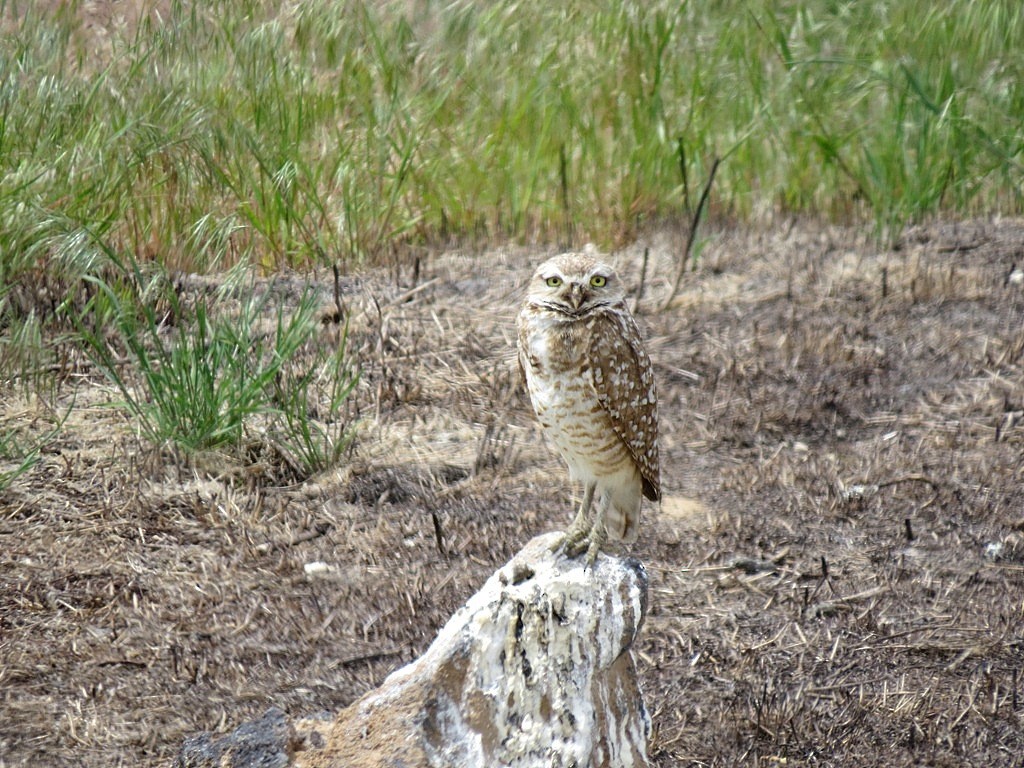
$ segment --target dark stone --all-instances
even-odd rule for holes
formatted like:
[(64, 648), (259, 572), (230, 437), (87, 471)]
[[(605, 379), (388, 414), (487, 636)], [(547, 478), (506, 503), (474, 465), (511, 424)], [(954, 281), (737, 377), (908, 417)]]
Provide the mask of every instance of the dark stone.
[(183, 744), (174, 768), (286, 768), (291, 762), (295, 737), (294, 731), (284, 712), (277, 708), (271, 708), (259, 719), (245, 723), (228, 735), (215, 738), (209, 733), (203, 733), (187, 738)]

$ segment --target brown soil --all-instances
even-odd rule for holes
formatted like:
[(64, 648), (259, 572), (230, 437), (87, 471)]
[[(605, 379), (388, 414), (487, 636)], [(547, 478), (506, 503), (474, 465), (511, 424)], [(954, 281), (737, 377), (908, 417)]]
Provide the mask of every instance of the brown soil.
[[(640, 673), (657, 732), (651, 746), (654, 765), (1019, 766), (1024, 742), (1024, 222), (977, 222), (913, 229), (890, 251), (852, 230), (803, 225), (765, 232), (717, 231), (669, 310), (656, 310), (668, 293), (678, 233), (653, 235), (641, 317), (660, 381), (664, 503), (648, 510), (635, 553), (652, 573), (650, 613), (637, 651)], [(0, 496), (0, 766), (156, 766), (170, 763), (185, 736), (197, 731), (229, 729), (275, 705), (294, 715), (339, 710), (424, 650), (447, 617), (533, 535), (568, 524), (573, 497), (563, 468), (535, 427), (514, 363), (513, 322), (523, 284), (542, 253), (512, 250), (428, 256), (414, 285), (410, 270), (369, 272), (342, 281), (362, 376), (354, 404), (360, 425), (354, 452), (344, 468), (292, 485), (282, 455), (255, 440), (248, 459), (208, 455), (190, 461), (140, 442), (99, 373), (86, 367), (64, 381), (52, 402), (7, 386), (0, 394), (0, 420), (42, 434), (72, 402), (76, 407), (37, 465)], [(262, 284), (288, 302), (307, 278), (280, 276)], [(615, 258), (636, 288), (642, 246)], [(330, 302), (330, 278), (312, 275)]]

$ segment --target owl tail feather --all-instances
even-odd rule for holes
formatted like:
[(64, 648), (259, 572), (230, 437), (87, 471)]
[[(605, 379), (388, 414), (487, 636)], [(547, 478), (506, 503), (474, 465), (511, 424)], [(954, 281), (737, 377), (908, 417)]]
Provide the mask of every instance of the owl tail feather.
[(611, 540), (629, 543), (636, 541), (639, 532), (641, 511), (639, 497), (635, 505), (627, 505), (617, 504), (614, 499), (606, 495), (602, 497), (601, 512), (608, 537)]

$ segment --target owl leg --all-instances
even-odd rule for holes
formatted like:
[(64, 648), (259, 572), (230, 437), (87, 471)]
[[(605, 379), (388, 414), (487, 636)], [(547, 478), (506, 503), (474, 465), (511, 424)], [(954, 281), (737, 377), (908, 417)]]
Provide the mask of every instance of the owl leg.
[(573, 522), (570, 527), (570, 531), (581, 531), (588, 532), (590, 528), (588, 524), (588, 517), (596, 487), (596, 483), (592, 482), (587, 484), (582, 502), (579, 510)]
[(584, 524), (578, 528), (574, 524), (567, 534), (564, 543), (564, 551), (568, 557), (574, 558), (585, 554), (585, 561), (588, 566), (593, 565), (598, 555), (608, 538), (603, 516), (599, 513), (590, 525)]
[(594, 516), (592, 521), (587, 519), (588, 515), (584, 514), (581, 508), (581, 515), (573, 524), (566, 536), (564, 550), (567, 556), (574, 558), (584, 554), (586, 566), (592, 566), (596, 560), (598, 555), (608, 539), (608, 535), (605, 518), (608, 505), (613, 503), (607, 493), (603, 493), (601, 497), (601, 507)]
[(608, 537), (603, 514), (599, 514), (593, 525), (589, 535), (585, 541), (587, 545), (585, 558), (588, 566), (592, 566), (605, 543)]
[(583, 500), (577, 514), (565, 535), (558, 540), (552, 548), (554, 552), (563, 548), (570, 557), (574, 557), (583, 551), (580, 547), (580, 542), (585, 541), (590, 535), (591, 526), (588, 522), (588, 517), (597, 483), (587, 483)]
[[(597, 515), (595, 520), (590, 520), (590, 512), (597, 483), (588, 485), (580, 510), (566, 534), (563, 548), (568, 557), (574, 558), (585, 552), (589, 553), (592, 548), (596, 536), (600, 537), (602, 544), (604, 539), (604, 527), (601, 513)], [(588, 563), (592, 564), (595, 558), (588, 556)]]

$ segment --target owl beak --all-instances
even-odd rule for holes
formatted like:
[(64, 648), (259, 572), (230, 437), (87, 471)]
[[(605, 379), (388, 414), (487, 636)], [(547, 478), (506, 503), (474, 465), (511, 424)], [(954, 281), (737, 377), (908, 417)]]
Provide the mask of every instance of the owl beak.
[(585, 298), (585, 292), (583, 284), (572, 282), (569, 288), (569, 300), (573, 307), (573, 309), (579, 309)]

